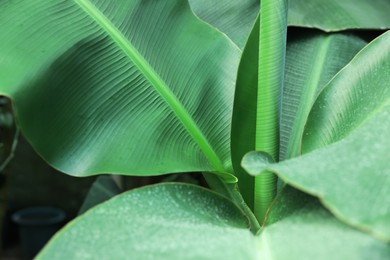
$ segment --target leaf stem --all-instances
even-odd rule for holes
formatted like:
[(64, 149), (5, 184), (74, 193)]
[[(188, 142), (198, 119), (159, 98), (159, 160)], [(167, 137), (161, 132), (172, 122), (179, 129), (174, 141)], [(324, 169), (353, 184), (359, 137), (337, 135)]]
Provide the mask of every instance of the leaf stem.
[[(287, 8), (288, 4), (287, 0), (261, 0), (261, 6), (259, 44), (258, 86), (256, 124), (256, 130), (255, 147), (257, 151), (263, 151), (271, 155), (278, 162), (279, 144), (279, 125), (280, 105), (281, 95), (283, 87), (287, 24)], [(259, 222), (262, 223), (266, 214), (268, 208), (276, 194), (276, 188), (277, 178), (272, 172), (265, 172), (255, 178), (255, 189), (254, 208), (255, 214)]]
[(241, 210), (248, 220), (250, 229), (253, 234), (257, 234), (260, 229), (260, 224), (251, 210), (245, 202), (238, 188), (237, 183), (233, 184), (229, 184), (224, 181), (218, 176), (212, 173), (204, 172), (203, 175), (207, 183), (211, 189), (228, 198), (234, 202)]

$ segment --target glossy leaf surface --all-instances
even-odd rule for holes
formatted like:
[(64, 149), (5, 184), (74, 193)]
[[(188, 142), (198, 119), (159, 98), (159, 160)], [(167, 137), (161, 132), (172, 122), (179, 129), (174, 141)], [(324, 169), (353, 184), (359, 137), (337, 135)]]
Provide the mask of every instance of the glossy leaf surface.
[(235, 181), (223, 172), (230, 171), (230, 125), (235, 79), (240, 53), (239, 49), (223, 35), (195, 17), (186, 2), (177, 0), (161, 1), (116, 1), (87, 0), (67, 1), (18, 1), (0, 2), (0, 31), (2, 40), (0, 44), (0, 93), (8, 95), (14, 99), (19, 123), (24, 133), (39, 153), (56, 168), (73, 175), (87, 175), (106, 172), (136, 175), (154, 175), (169, 172), (192, 171), (213, 171), (225, 176), (227, 181)]
[(38, 256), (38, 259), (54, 259), (58, 258), (77, 259), (97, 258), (102, 259), (242, 259), (258, 259), (257, 238), (251, 234), (247, 227), (246, 219), (238, 208), (231, 202), (217, 194), (196, 186), (181, 184), (165, 184), (146, 187), (121, 194), (107, 202), (92, 209), (69, 224), (52, 239)]

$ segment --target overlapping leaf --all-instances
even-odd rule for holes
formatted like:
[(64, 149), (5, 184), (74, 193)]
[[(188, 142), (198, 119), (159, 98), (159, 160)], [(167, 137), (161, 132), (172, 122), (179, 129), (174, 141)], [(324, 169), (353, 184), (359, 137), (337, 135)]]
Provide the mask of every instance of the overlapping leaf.
[(224, 0), (220, 1), (198, 0), (189, 0), (189, 4), (196, 15), (203, 20), (214, 26), (223, 32), (229, 37), (242, 49), (244, 46), (248, 36), (258, 14), (260, 1), (256, 0)]
[(266, 226), (260, 236), (260, 259), (272, 259), (276, 260), (281, 259), (327, 259), (338, 259), (342, 260), (347, 259), (386, 259), (390, 257), (390, 245), (381, 241), (379, 241), (364, 233), (354, 229), (340, 222), (320, 205), (317, 201), (287, 186), (279, 196), (269, 215), (270, 218), (277, 217), (279, 221)]
[(276, 164), (269, 165), (262, 154), (253, 153), (246, 156), (243, 163), (248, 171), (255, 175), (259, 174), (266, 169), (276, 172), (284, 181), (302, 190), (319, 197), (324, 204), (340, 219), (350, 224), (368, 232), (383, 240), (390, 241), (390, 173), (388, 165), (390, 150), (390, 140), (388, 136), (390, 125), (390, 90), (389, 86), (390, 78), (390, 33), (385, 33), (362, 50), (327, 86), (316, 101), (309, 118), (303, 141), (304, 152), (310, 152), (301, 157)]
[[(345, 0), (341, 1), (335, 0), (313, 0), (309, 1), (303, 0), (289, 0), (288, 25), (309, 28), (316, 28), (325, 31), (339, 31), (351, 29), (375, 29), (377, 30), (390, 28), (390, 20), (388, 17), (390, 10), (390, 3), (386, 0), (374, 0), (370, 1), (364, 0)], [(197, 0), (189, 0), (191, 6), (196, 15), (202, 19), (225, 33), (241, 48), (243, 48), (250, 31), (251, 27), (254, 23), (259, 10), (259, 0), (221, 0), (217, 1)]]
[(364, 0), (345, 0), (341, 1), (337, 0), (313, 0), (309, 1), (301, 0), (289, 0), (289, 25), (304, 27), (309, 27), (316, 28), (327, 31), (337, 31), (349, 29), (383, 29), (390, 28), (390, 21), (389, 17), (390, 7), (390, 2), (387, 0), (372, 0), (368, 1)]
[(40, 0), (20, 1), (1, 1), (0, 6), (0, 93), (8, 95), (14, 99), (19, 123), (25, 135), (39, 153), (56, 168), (75, 175), (86, 175), (105, 172), (140, 175), (184, 171), (203, 171), (226, 172), (230, 167), (230, 124), (235, 78), (240, 52), (236, 46), (224, 36), (196, 18), (185, 1), (174, 0), (164, 1), (103, 1), (99, 0), (49, 1)]
[[(274, 193), (272, 182), (277, 182), (274, 176), (261, 177), (254, 181), (240, 167), (241, 160), (244, 154), (252, 150), (260, 150), (268, 152), (277, 160), (279, 151), (279, 125), (280, 105), (284, 79), (287, 23), (287, 1), (262, 1), (261, 6), (262, 10), (252, 30), (244, 50), (239, 67), (236, 87), (232, 125), (232, 161), (244, 198), (250, 206), (254, 205), (257, 217), (262, 218)], [(254, 196), (254, 190), (260, 195)], [(256, 206), (262, 209), (256, 210)]]
[(291, 36), (289, 37), (286, 54), (285, 81), (282, 100), (280, 150), (280, 160), (291, 158), (299, 155), (301, 151), (302, 135), (307, 118), (315, 99), (328, 81), (343, 67), (351, 60), (353, 56), (365, 46), (366, 42), (358, 37), (351, 34), (331, 34), (323, 33), (312, 30), (304, 30), (291, 30)]
[(324, 89), (321, 93), (313, 107), (307, 122), (302, 146), (303, 152), (311, 151), (342, 139), (360, 127), (380, 110), (387, 105), (390, 100), (390, 30), (373, 41), (360, 52)]
[(258, 252), (257, 248), (258, 240), (247, 228), (247, 221), (243, 214), (234, 204), (223, 197), (204, 189), (195, 186), (182, 184), (162, 184), (139, 189), (124, 193), (103, 204), (92, 209), (69, 224), (52, 239), (38, 256), (37, 259), (55, 259), (59, 258), (74, 259), (130, 259), (258, 259)]

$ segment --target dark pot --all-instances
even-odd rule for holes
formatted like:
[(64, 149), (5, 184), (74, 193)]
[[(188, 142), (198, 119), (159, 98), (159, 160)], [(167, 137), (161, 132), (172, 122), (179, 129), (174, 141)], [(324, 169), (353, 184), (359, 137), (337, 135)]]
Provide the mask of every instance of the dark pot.
[(65, 220), (66, 216), (65, 212), (61, 209), (49, 207), (31, 207), (33, 208), (28, 208), (15, 212), (12, 216), (12, 220), (19, 225), (19, 231), (21, 242), (22, 249), (27, 257), (32, 258), (40, 251), (47, 242), (62, 226)]

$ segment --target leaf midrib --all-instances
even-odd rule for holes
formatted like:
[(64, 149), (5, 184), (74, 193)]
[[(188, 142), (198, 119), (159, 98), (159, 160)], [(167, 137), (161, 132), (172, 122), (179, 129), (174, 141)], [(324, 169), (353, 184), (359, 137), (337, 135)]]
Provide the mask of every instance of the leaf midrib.
[(223, 164), (218, 156), (202, 132), (197, 125), (192, 117), (163, 80), (160, 77), (152, 67), (137, 50), (118, 29), (99, 9), (88, 0), (74, 0), (96, 23), (100, 25), (111, 38), (121, 49), (137, 67), (160, 95), (174, 112), (190, 135), (199, 146), (211, 165), (215, 168), (215, 170), (221, 173), (225, 172)]

